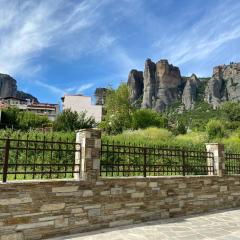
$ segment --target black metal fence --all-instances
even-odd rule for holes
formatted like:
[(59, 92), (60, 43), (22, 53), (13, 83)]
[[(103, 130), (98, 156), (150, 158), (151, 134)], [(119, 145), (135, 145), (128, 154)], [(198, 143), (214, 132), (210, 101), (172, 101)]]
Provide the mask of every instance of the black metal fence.
[(45, 138), (41, 140), (33, 139), (14, 139), (6, 138), (4, 139), (0, 139), (0, 181), (6, 182), (8, 180), (18, 180), (39, 179), (72, 178), (74, 175), (74, 173), (78, 173), (80, 168), (79, 164), (75, 164), (75, 155), (78, 154), (81, 156), (81, 145), (74, 142), (64, 141), (55, 141), (54, 139), (48, 140)]
[(226, 174), (240, 174), (240, 153), (225, 153), (225, 164)]
[(118, 144), (114, 143), (102, 143), (101, 154), (101, 176), (147, 176), (184, 175), (203, 175), (214, 174), (214, 158), (213, 153), (202, 150), (197, 150), (174, 148), (145, 147), (133, 145)]

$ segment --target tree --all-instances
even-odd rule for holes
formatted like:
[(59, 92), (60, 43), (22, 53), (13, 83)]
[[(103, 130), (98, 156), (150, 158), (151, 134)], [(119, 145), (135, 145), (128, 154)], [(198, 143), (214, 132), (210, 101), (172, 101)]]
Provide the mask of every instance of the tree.
[(96, 125), (95, 119), (92, 117), (87, 117), (86, 112), (82, 112), (79, 114), (75, 111), (71, 111), (70, 109), (66, 109), (60, 114), (59, 114), (57, 118), (54, 122), (53, 126), (54, 130), (59, 131), (64, 131), (68, 132), (73, 131), (78, 129), (89, 128), (95, 127)]
[(117, 90), (109, 89), (106, 96), (105, 111), (105, 115), (103, 120), (99, 127), (103, 128), (108, 134), (114, 134), (121, 133), (123, 130), (128, 129), (131, 127), (131, 115), (133, 111), (133, 108), (130, 103), (129, 98), (129, 94), (127, 84), (123, 83), (121, 83)]
[(167, 119), (163, 117), (158, 113), (157, 112), (150, 109), (140, 109), (133, 112), (132, 117), (132, 128), (135, 129), (142, 129), (150, 127), (156, 127), (163, 128), (167, 126)]
[(7, 108), (2, 110), (1, 123), (1, 124), (6, 127), (11, 127), (18, 128), (18, 116), (20, 112), (21, 111), (17, 108), (11, 107)]

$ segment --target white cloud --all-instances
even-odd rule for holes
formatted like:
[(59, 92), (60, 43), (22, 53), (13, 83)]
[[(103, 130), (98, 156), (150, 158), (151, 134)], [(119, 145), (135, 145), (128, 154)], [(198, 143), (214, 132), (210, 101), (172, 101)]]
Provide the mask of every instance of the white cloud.
[[(87, 47), (93, 49), (91, 45), (89, 47), (89, 37), (80, 37), (86, 29), (89, 29), (96, 24), (100, 16), (101, 8), (109, 2), (108, 0), (103, 1), (93, 0), (87, 0), (74, 4), (70, 1), (58, 0), (59, 1), (51, 0), (44, 1), (26, 0), (21, 5), (19, 1), (11, 0), (1, 0), (1, 5), (0, 14), (1, 18), (0, 25), (0, 33), (1, 37), (0, 44), (0, 72), (11, 74), (20, 74), (32, 72), (36, 69), (34, 60), (42, 54), (45, 49), (52, 47), (56, 49), (60, 52), (67, 45), (74, 52), (81, 53), (78, 48), (84, 49)], [(98, 49), (106, 47), (114, 41), (113, 37), (105, 35), (105, 33), (94, 41), (98, 46)], [(72, 39), (76, 39), (76, 34), (78, 41)], [(69, 53), (63, 51), (64, 54)], [(80, 41), (81, 45), (77, 44)]]
[(43, 87), (49, 91), (50, 91), (55, 94), (58, 95), (64, 95), (65, 91), (65, 90), (59, 88), (50, 84), (46, 83), (42, 82), (44, 81), (35, 80), (34, 82), (35, 84), (40, 86)]
[[(223, 1), (211, 8), (202, 15), (192, 26), (188, 28), (180, 29), (174, 34), (168, 36), (168, 38), (163, 38), (155, 42), (153, 46), (156, 48), (159, 48), (164, 45), (170, 46), (161, 50), (161, 53), (172, 61), (174, 64), (181, 65), (193, 60), (198, 60), (202, 61), (205, 59), (210, 59), (213, 52), (224, 44), (236, 39), (240, 39), (240, 20), (239, 18), (240, 2), (235, 1), (235, 4), (229, 1)], [(174, 28), (170, 30), (174, 31)]]
[(90, 84), (85, 84), (80, 86), (77, 90), (76, 93), (81, 93), (90, 88), (94, 86), (94, 84), (92, 83), (88, 83)]
[(95, 85), (92, 83), (84, 84), (80, 86), (75, 86), (63, 89), (47, 83), (42, 80), (34, 80), (34, 82), (35, 84), (44, 88), (56, 95), (59, 96), (63, 96), (64, 94), (68, 94), (68, 93), (72, 94), (85, 93), (83, 92), (93, 87)]

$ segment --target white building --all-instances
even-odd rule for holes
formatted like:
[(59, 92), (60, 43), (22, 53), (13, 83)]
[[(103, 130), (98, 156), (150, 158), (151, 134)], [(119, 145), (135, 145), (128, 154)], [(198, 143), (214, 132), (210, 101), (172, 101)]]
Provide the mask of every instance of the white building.
[(70, 109), (70, 110), (75, 111), (79, 113), (85, 111), (88, 118), (89, 117), (94, 117), (96, 122), (101, 122), (102, 116), (102, 106), (100, 105), (96, 105), (92, 104), (92, 100), (91, 97), (80, 95), (66, 95), (62, 97), (62, 104), (63, 110)]

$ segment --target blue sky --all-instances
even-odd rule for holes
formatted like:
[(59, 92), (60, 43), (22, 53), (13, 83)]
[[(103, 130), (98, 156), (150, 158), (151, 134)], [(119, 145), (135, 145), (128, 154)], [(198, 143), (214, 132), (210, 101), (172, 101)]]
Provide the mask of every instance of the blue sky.
[(240, 61), (240, 0), (234, 0), (84, 0), (0, 0), (0, 72), (9, 74), (17, 80), (19, 89), (32, 93), (42, 102), (59, 102), (62, 95), (66, 93), (83, 93), (87, 95), (92, 95), (96, 87), (118, 86), (121, 81), (126, 81), (130, 69), (136, 69), (143, 70), (145, 58), (150, 58), (154, 61), (161, 59), (167, 59), (173, 64), (180, 67), (181, 75), (189, 75), (194, 72), (199, 76), (211, 76), (213, 66), (221, 64)]

